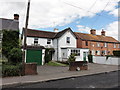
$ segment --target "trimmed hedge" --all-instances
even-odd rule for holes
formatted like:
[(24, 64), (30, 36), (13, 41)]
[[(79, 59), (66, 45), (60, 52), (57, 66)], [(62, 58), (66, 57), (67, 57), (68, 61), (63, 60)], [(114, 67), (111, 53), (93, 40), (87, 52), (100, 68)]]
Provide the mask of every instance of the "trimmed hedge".
[(13, 65), (7, 64), (3, 64), (2, 69), (2, 77), (13, 76), (18, 76), (22, 75), (21, 70), (22, 72), (22, 65), (21, 64)]
[(113, 55), (119, 57), (120, 57), (120, 50), (115, 50), (117, 51), (113, 51)]

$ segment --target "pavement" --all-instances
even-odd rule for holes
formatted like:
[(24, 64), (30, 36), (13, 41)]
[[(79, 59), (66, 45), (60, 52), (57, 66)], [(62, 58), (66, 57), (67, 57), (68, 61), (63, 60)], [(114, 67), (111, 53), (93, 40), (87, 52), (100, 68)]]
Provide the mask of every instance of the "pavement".
[(33, 83), (35, 83), (47, 81), (56, 80), (68, 78), (82, 76), (97, 74), (109, 72), (119, 70), (118, 67), (118, 65), (107, 65), (99, 64), (89, 63), (88, 66), (88, 70), (75, 71), (71, 71), (67, 70), (70, 68), (67, 66), (46, 66), (48, 65), (38, 66), (37, 68), (38, 74), (36, 75), (30, 75), (22, 76), (10, 77), (0, 78), (0, 88), (2, 85), (3, 89), (5, 87), (11, 87), (15, 86), (28, 84)]

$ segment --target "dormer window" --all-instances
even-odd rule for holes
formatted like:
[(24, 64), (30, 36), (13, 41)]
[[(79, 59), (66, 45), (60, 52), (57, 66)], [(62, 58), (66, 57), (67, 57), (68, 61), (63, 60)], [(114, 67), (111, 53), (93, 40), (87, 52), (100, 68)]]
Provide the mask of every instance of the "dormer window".
[(47, 39), (47, 44), (51, 44), (51, 39)]
[(38, 43), (38, 38), (34, 38), (34, 44), (37, 45)]
[(66, 43), (70, 43), (70, 37), (67, 37), (66, 39)]

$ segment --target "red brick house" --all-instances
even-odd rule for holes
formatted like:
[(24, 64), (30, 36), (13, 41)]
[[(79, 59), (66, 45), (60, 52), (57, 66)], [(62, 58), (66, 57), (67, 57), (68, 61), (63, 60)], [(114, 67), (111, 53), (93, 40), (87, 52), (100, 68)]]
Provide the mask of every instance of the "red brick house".
[(91, 50), (92, 55), (100, 56), (103, 55), (112, 55), (113, 54), (113, 50), (120, 50), (120, 42), (115, 39), (114, 38), (109, 36), (105, 36), (105, 31), (103, 30), (101, 31), (101, 35), (96, 35), (96, 30), (95, 29), (91, 29), (90, 32), (90, 34), (88, 34), (76, 32), (75, 33), (78, 39), (77, 40), (77, 48), (89, 48), (90, 52)]

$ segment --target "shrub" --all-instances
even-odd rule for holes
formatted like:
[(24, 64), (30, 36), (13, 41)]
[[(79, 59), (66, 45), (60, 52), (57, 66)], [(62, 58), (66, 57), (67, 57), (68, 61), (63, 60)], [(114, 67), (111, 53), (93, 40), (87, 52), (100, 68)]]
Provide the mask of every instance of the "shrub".
[(88, 57), (88, 61), (91, 63), (93, 63), (93, 55), (89, 54)]
[(120, 50), (115, 50), (117, 51), (113, 51), (113, 55), (119, 57), (120, 57)]
[(4, 64), (2, 67), (2, 77), (13, 76), (20, 76), (21, 75), (22, 65), (21, 64), (17, 64), (15, 67), (15, 65), (11, 65), (8, 63), (9, 64)]
[(75, 61), (76, 57), (75, 58), (76, 54), (71, 54), (68, 59), (68, 62)]
[(113, 55), (106, 55), (106, 61), (109, 57), (113, 57)]
[(44, 56), (45, 60), (45, 63), (47, 63), (52, 60), (52, 55), (54, 52), (54, 48), (46, 48), (45, 51), (45, 58)]
[(9, 62), (16, 63), (18, 63), (22, 61), (22, 52), (20, 48), (13, 48), (9, 53), (9, 54), (8, 58)]

